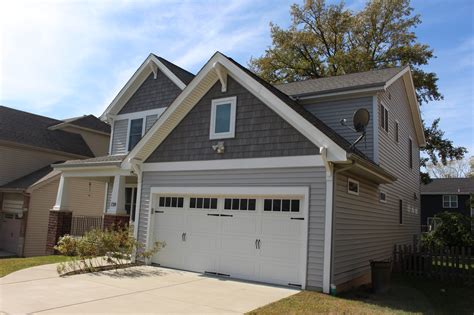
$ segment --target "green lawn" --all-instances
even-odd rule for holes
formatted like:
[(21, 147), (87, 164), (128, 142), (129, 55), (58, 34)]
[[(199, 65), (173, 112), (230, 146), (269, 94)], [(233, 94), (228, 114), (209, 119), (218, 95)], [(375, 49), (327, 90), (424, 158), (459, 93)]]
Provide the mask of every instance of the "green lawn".
[(51, 256), (42, 256), (26, 258), (12, 258), (0, 259), (0, 277), (2, 277), (16, 271), (23, 269), (40, 265), (56, 263), (66, 261), (71, 257), (55, 255)]
[(437, 281), (424, 280), (419, 278), (397, 277), (392, 280), (392, 287), (389, 293), (377, 295), (372, 294), (368, 288), (362, 288), (342, 294), (336, 297), (329, 296), (321, 293), (306, 291), (301, 292), (295, 295), (268, 305), (249, 313), (252, 314), (378, 314), (474, 314), (474, 286), (466, 287), (453, 283), (441, 283)]

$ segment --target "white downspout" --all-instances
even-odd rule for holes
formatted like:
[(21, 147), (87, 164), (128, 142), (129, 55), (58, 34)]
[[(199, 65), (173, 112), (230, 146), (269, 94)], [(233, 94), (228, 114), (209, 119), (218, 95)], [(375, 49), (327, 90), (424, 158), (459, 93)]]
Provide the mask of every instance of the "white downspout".
[(323, 271), (323, 292), (329, 294), (330, 292), (331, 270), (332, 244), (333, 205), (333, 167), (332, 163), (327, 160), (327, 147), (320, 147), (320, 153), (326, 169), (326, 189), (325, 212), (325, 229), (324, 248)]
[[(137, 193), (136, 199), (135, 210), (134, 231), (133, 230), (134, 237), (137, 241), (138, 239), (138, 232), (139, 226), (141, 198), (142, 182), (142, 173), (141, 162), (132, 162), (131, 165), (132, 170), (136, 173), (137, 177), (137, 189), (136, 193)], [(135, 262), (135, 255), (134, 254), (131, 261)], [(131, 220), (131, 215), (130, 218)]]

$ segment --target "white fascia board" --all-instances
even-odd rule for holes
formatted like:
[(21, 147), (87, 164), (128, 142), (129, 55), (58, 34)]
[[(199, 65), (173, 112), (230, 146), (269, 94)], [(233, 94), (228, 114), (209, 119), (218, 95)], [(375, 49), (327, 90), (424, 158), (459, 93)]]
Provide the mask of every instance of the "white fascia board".
[(385, 84), (384, 90), (387, 90), (389, 86), (399, 79), (403, 77), (403, 81), (407, 95), (409, 103), (413, 121), (417, 137), (417, 141), (420, 147), (424, 147), (426, 144), (426, 140), (424, 134), (424, 130), (422, 121), (421, 117), (420, 108), (417, 98), (410, 67), (407, 66)]
[(130, 167), (130, 161), (136, 158), (139, 153), (153, 136), (161, 127), (168, 118), (176, 111), (179, 106), (200, 82), (212, 68), (212, 66), (216, 59), (217, 54), (214, 55), (208, 62), (199, 72), (196, 76), (186, 88), (177, 97), (167, 109), (159, 118), (152, 127), (129, 153), (126, 159), (122, 162), (122, 166), (128, 168)]
[[(346, 151), (340, 147), (321, 131), (310, 123), (258, 82), (245, 73), (220, 53), (216, 53), (206, 64), (197, 75), (194, 79), (174, 101), (158, 120), (150, 130), (141, 140), (130, 153), (128, 157), (123, 163), (124, 166), (128, 165), (130, 160), (136, 157), (139, 153), (146, 145), (148, 141), (160, 128), (167, 119), (173, 114), (183, 101), (187, 97), (206, 75), (209, 71), (213, 71), (213, 66), (217, 61), (224, 66), (232, 77), (273, 110), (318, 147), (328, 147), (328, 158), (333, 161), (347, 161)], [(180, 123), (177, 120), (176, 124)], [(142, 159), (146, 159), (147, 156)]]
[(150, 54), (133, 75), (128, 81), (104, 112), (99, 118), (103, 120), (107, 120), (108, 115), (116, 115), (129, 99), (141, 85), (148, 76), (149, 74), (153, 72), (151, 67), (149, 65), (152, 61), (158, 68), (161, 71), (174, 83), (182, 90), (187, 86), (172, 72), (161, 62), (158, 59), (154, 54)]
[(235, 187), (224, 187), (220, 186), (208, 187), (185, 187), (182, 186), (178, 187), (150, 187), (150, 194), (172, 194), (195, 195), (241, 195), (264, 196), (270, 196), (274, 195), (285, 196), (299, 196), (304, 197), (307, 199), (309, 195), (309, 187), (305, 186), (257, 186)]
[(84, 166), (86, 167), (73, 167), (55, 168), (55, 170), (61, 171), (63, 177), (106, 177), (119, 175), (128, 176), (133, 174), (131, 170), (122, 169), (117, 166), (90, 167)]
[(326, 93), (322, 94), (315, 94), (311, 95), (311, 94), (299, 96), (297, 95), (290, 96), (292, 97), (299, 100), (318, 99), (322, 98), (326, 98), (342, 96), (348, 96), (346, 97), (355, 96), (359, 96), (359, 94), (363, 94), (372, 95), (376, 93), (384, 90), (383, 86), (379, 86), (375, 87), (363, 88), (358, 89), (342, 91)]
[(304, 156), (277, 157), (261, 158), (233, 159), (197, 161), (146, 163), (143, 164), (143, 171), (151, 172), (152, 171), (183, 171), (206, 170), (219, 170), (242, 169), (257, 169), (274, 168), (297, 167), (323, 167), (324, 164), (320, 155), (308, 155)]

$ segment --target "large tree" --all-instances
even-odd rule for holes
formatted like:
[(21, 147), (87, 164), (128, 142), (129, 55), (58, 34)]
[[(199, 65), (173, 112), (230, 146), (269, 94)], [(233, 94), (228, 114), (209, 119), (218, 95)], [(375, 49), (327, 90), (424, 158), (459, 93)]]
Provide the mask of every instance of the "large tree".
[[(420, 104), (443, 99), (437, 85), (437, 74), (421, 69), (435, 56), (429, 46), (418, 42), (414, 29), (421, 21), (419, 15), (414, 15), (409, 0), (370, 0), (362, 10), (355, 12), (348, 9), (343, 2), (336, 5), (327, 5), (324, 0), (306, 0), (303, 5), (294, 4), (291, 8), (292, 25), (288, 28), (284, 29), (274, 24), (270, 24), (271, 30), (272, 44), (261, 57), (251, 59), (249, 63), (251, 70), (272, 83), (288, 82), (350, 73), (403, 65), (410, 65), (418, 98)], [(428, 144), (424, 150), (432, 163), (436, 164), (440, 161), (445, 165), (449, 160), (462, 159), (467, 151), (464, 147), (455, 147), (439, 128), (439, 118), (429, 126), (425, 126), (425, 136)], [(429, 159), (422, 159), (423, 166)]]

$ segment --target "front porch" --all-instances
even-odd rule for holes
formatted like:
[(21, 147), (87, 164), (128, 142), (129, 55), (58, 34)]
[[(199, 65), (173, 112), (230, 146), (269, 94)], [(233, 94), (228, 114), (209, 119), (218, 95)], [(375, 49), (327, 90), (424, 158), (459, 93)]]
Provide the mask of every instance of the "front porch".
[[(82, 236), (85, 232), (96, 228), (109, 229), (114, 227), (127, 225), (134, 229), (135, 219), (135, 213), (137, 201), (137, 188), (138, 184), (137, 177), (134, 172), (121, 169), (120, 164), (124, 156), (109, 156), (105, 157), (76, 161), (70, 161), (52, 166), (57, 170), (61, 171), (61, 175), (55, 204), (49, 213), (49, 217), (48, 232), (46, 250), (48, 254), (53, 254), (55, 245), (60, 237), (67, 234), (75, 236)], [(70, 202), (74, 195), (74, 189), (71, 189), (71, 181), (78, 178), (104, 182), (106, 186), (103, 204), (103, 212), (101, 216), (77, 215), (71, 211)]]

